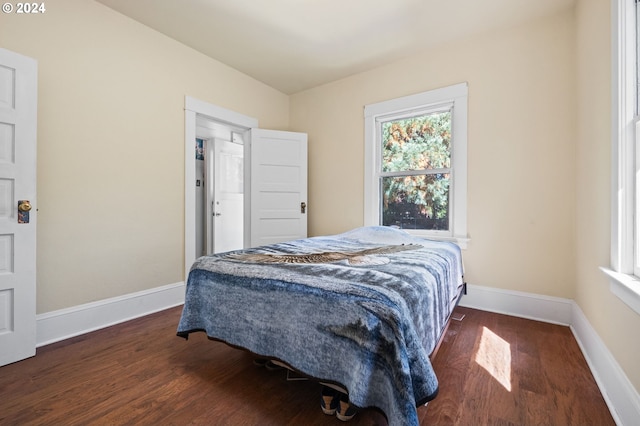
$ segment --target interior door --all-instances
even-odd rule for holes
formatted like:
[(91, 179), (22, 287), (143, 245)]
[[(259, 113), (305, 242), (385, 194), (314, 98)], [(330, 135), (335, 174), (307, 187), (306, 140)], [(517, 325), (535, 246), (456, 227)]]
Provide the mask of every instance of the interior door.
[(252, 129), (250, 137), (251, 176), (250, 181), (250, 247), (307, 237), (307, 135), (303, 133), (258, 129)]
[(36, 211), (23, 202), (23, 210), (19, 215), (18, 200), (29, 201), (31, 206), (36, 206), (36, 152), (37, 64), (35, 60), (0, 48), (0, 365), (5, 365), (35, 355), (36, 341)]
[(212, 211), (214, 236), (213, 252), (220, 253), (243, 248), (244, 199), (243, 182), (243, 171), (244, 145), (221, 139), (214, 139), (214, 193)]

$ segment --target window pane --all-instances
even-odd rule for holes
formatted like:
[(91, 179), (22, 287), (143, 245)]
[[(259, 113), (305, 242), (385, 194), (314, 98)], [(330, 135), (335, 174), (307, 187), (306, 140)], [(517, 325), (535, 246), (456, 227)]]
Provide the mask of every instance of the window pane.
[(449, 230), (449, 174), (439, 174), (393, 177), (382, 177), (382, 197), (383, 201), (382, 212), (382, 221), (384, 226), (396, 226), (406, 229)]
[(450, 149), (451, 137), (451, 111), (446, 111), (404, 119), (382, 122), (382, 142), (383, 146), (382, 161), (382, 172), (390, 172), (447, 168), (451, 167)]

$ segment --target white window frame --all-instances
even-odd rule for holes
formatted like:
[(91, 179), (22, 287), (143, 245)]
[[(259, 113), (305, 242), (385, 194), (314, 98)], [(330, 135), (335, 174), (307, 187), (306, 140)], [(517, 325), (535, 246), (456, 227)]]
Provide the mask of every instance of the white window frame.
[(456, 242), (461, 248), (466, 248), (469, 241), (467, 234), (467, 132), (468, 86), (466, 82), (455, 85), (368, 105), (364, 109), (365, 138), (364, 181), (364, 226), (375, 226), (381, 224), (380, 213), (381, 198), (380, 193), (380, 181), (382, 148), (379, 141), (377, 120), (383, 117), (406, 114), (414, 110), (424, 110), (441, 106), (445, 104), (452, 104), (452, 142), (451, 151), (450, 198), (449, 210), (450, 214), (450, 226), (448, 231), (405, 230), (410, 233), (422, 237)]
[(611, 260), (610, 268), (600, 268), (610, 277), (610, 290), (635, 311), (640, 313), (640, 232), (639, 222), (640, 206), (639, 188), (635, 179), (640, 163), (640, 152), (636, 152), (637, 139), (640, 135), (637, 113), (637, 72), (636, 68), (637, 48), (636, 23), (636, 7), (635, 0), (613, 0), (612, 5), (612, 127), (612, 187)]

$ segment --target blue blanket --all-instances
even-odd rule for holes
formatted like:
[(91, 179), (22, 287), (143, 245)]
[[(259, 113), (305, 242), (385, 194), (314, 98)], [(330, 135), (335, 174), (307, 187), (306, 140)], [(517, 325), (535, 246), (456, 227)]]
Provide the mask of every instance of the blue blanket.
[(338, 235), (303, 239), (245, 250), (202, 257), (195, 262), (188, 277), (185, 303), (178, 329), (178, 336), (187, 337), (190, 332), (203, 331), (209, 336), (268, 358), (280, 360), (308, 376), (347, 388), (352, 404), (361, 407), (377, 407), (385, 413), (390, 425), (418, 425), (416, 406), (435, 398), (439, 387), (429, 358), (442, 332), (463, 282), (461, 251), (455, 244), (416, 238), (403, 231), (386, 227), (364, 227)]

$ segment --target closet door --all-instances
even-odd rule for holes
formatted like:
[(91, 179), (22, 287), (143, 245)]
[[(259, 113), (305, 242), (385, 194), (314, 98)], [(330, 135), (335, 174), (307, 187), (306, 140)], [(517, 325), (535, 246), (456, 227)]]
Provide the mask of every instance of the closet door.
[(250, 228), (248, 246), (252, 247), (307, 237), (307, 135), (303, 133), (258, 129), (252, 129), (250, 139), (250, 192), (248, 211), (252, 212), (248, 217)]

